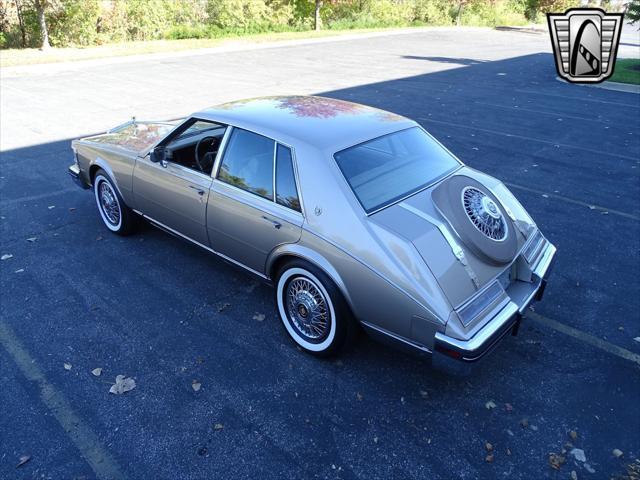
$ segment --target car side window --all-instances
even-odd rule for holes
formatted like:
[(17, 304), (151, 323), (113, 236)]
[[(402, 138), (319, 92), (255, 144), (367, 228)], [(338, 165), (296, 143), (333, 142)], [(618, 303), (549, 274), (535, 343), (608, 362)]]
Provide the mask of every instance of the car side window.
[(284, 206), (300, 212), (301, 210), (296, 184), (291, 151), (288, 147), (278, 144), (277, 148), (276, 165), (276, 199), (277, 203)]
[(217, 178), (226, 183), (268, 199), (273, 200), (273, 158), (275, 142), (269, 138), (238, 128), (234, 128), (227, 144)]

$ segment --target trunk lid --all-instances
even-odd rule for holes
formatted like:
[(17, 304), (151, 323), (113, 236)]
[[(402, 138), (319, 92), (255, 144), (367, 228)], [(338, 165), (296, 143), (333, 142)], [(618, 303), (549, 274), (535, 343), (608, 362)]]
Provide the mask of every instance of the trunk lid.
[[(510, 261), (499, 263), (489, 261), (460, 236), (452, 226), (452, 219), (446, 217), (434, 202), (433, 193), (444, 181), (370, 216), (370, 220), (404, 238), (412, 243), (437, 280), (443, 292), (454, 308), (457, 308), (486, 285), (505, 272), (519, 253), (526, 240), (522, 232), (515, 228), (513, 233), (516, 237), (517, 247)], [(501, 196), (500, 201), (507, 211), (512, 215), (506, 200)], [(473, 175), (475, 180), (481, 179), (484, 175)], [(469, 175), (469, 169), (463, 169), (464, 175)], [(489, 178), (497, 183), (497, 180)]]

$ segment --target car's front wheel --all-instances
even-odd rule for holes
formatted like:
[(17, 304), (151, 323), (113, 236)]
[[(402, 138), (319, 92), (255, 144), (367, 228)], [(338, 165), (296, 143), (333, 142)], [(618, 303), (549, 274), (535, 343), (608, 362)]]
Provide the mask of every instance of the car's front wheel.
[(113, 182), (103, 169), (97, 171), (93, 180), (93, 187), (96, 201), (99, 212), (105, 226), (111, 231), (120, 235), (129, 235), (134, 229), (136, 221), (135, 214), (124, 202)]
[(280, 271), (276, 287), (276, 298), (280, 317), (287, 332), (298, 345), (309, 353), (320, 356), (328, 356), (336, 353), (346, 345), (348, 339), (352, 338), (355, 327), (348, 307), (340, 291), (326, 274), (314, 266), (301, 260), (289, 261)]

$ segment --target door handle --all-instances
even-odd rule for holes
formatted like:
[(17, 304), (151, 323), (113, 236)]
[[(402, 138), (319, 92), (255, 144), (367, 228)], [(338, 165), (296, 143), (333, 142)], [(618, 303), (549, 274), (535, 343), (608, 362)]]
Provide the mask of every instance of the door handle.
[(278, 222), (266, 216), (262, 216), (262, 220), (263, 219), (271, 223), (276, 229), (280, 229), (282, 225)]
[(196, 186), (190, 185), (189, 188), (196, 190), (199, 195), (202, 196), (203, 196), (205, 192), (206, 191), (201, 188)]

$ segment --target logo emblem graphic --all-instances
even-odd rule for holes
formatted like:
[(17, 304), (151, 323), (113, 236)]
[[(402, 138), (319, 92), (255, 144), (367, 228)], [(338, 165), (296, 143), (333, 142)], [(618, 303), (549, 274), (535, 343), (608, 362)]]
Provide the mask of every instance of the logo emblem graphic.
[(608, 14), (600, 9), (578, 8), (568, 10), (563, 14), (547, 14), (548, 24), (555, 57), (558, 74), (567, 81), (575, 83), (599, 83), (610, 77), (613, 73), (622, 24), (623, 14)]

